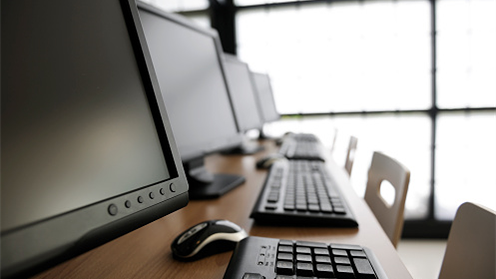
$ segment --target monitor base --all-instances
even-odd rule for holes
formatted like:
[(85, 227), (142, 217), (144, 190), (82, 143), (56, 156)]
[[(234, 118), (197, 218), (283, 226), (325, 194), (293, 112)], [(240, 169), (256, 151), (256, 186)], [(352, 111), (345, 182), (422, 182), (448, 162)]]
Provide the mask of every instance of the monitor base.
[(245, 178), (243, 176), (228, 174), (214, 174), (214, 179), (211, 183), (207, 184), (195, 181), (189, 181), (189, 197), (191, 200), (208, 199), (213, 199), (218, 198), (226, 193), (231, 190), (239, 186), (245, 182)]
[(259, 143), (254, 143), (252, 144), (244, 144), (238, 147), (221, 152), (221, 154), (226, 155), (252, 155), (264, 150), (264, 146), (257, 144)]
[(199, 158), (193, 159), (183, 163), (189, 186), (189, 196), (190, 200), (199, 199), (211, 199), (218, 198), (229, 191), (245, 182), (245, 177), (233, 174), (216, 174), (209, 171), (205, 168), (204, 161), (204, 157)]

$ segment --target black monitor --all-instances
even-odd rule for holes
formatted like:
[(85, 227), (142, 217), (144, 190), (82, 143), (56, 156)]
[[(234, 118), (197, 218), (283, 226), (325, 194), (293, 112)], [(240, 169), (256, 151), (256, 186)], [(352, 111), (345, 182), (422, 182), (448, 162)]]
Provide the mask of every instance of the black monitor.
[(277, 110), (276, 107), (272, 89), (271, 85), (271, 81), (269, 75), (261, 73), (251, 72), (252, 74), (253, 80), (255, 84), (256, 91), (258, 95), (259, 104), (262, 112), (264, 123), (272, 122), (280, 119), (280, 115)]
[(135, 3), (131, 0), (50, 0), (1, 0), (1, 47), (1, 168), (1, 276), (6, 278), (28, 276), (98, 246), (185, 206), (188, 201), (187, 182), (165, 109), (143, 40), (143, 35)]
[[(253, 129), (261, 129), (264, 124), (255, 91), (253, 78), (252, 78), (248, 64), (240, 60), (235, 56), (230, 54), (224, 53), (224, 67), (235, 114), (238, 125), (244, 133)], [(263, 146), (259, 145), (255, 142), (253, 142), (245, 135), (244, 139), (241, 145), (223, 154), (252, 154), (257, 152), (263, 150)]]
[(208, 154), (237, 146), (241, 141), (241, 134), (236, 124), (223, 69), (221, 57), (222, 52), (218, 34), (214, 31), (201, 28), (185, 18), (175, 14), (171, 14), (146, 4), (138, 3), (139, 11), (148, 45), (166, 106), (168, 111), (190, 186), (189, 194), (191, 199), (216, 198), (244, 182), (244, 178), (238, 175), (224, 174), (213, 174), (204, 167), (204, 157)]
[[(280, 115), (277, 110), (276, 107), (272, 89), (271, 85), (271, 81), (269, 75), (261, 73), (251, 72), (255, 85), (258, 96), (259, 104), (262, 112), (264, 123), (272, 122), (280, 119)], [(264, 138), (265, 136), (262, 129), (260, 129), (260, 137)]]

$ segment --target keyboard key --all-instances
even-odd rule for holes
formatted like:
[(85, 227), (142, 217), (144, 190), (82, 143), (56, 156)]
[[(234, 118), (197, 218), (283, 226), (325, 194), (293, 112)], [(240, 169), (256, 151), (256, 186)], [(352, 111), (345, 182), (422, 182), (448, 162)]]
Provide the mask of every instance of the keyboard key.
[(361, 246), (349, 244), (332, 244), (329, 246), (333, 249), (339, 249), (352, 250), (363, 251), (363, 248), (362, 250)]
[(328, 247), (327, 244), (319, 242), (305, 241), (296, 241), (296, 245), (299, 246), (315, 248), (326, 248)]
[(307, 205), (305, 204), (297, 204), (296, 207), (297, 210), (300, 211), (307, 211)]
[(291, 246), (293, 245), (293, 241), (289, 240), (285, 240), (281, 239), (280, 241), (279, 239), (279, 245)]
[(324, 255), (328, 256), (329, 254), (329, 250), (327, 249), (319, 248), (315, 248), (314, 250), (314, 254), (317, 255)]
[(320, 212), (320, 206), (317, 204), (311, 204), (308, 206), (308, 210), (311, 212)]
[(347, 278), (345, 279), (351, 278), (355, 278), (355, 276), (352, 267), (350, 266), (336, 265), (336, 270), (339, 276), (339, 278)]
[(278, 274), (289, 275), (293, 275), (294, 273), (294, 271), (293, 262), (287, 261), (277, 261), (276, 264), (276, 270)]
[(333, 210), (331, 205), (329, 204), (321, 204), (321, 211), (325, 213), (333, 213)]
[(278, 253), (277, 255), (277, 259), (280, 260), (293, 261), (293, 254), (289, 253)]
[(346, 210), (342, 207), (333, 207), (333, 209), (334, 213), (339, 214), (346, 214)]
[(331, 261), (331, 258), (328, 256), (315, 256), (315, 261), (318, 263), (329, 263), (330, 265)]
[(351, 264), (349, 258), (345, 257), (334, 257), (334, 260), (336, 264), (342, 264), (347, 265)]
[(366, 253), (365, 255), (364, 251), (351, 251), (350, 253), (352, 257), (360, 257), (364, 258), (366, 257)]
[(296, 274), (300, 276), (313, 276), (313, 265), (310, 263), (304, 263), (298, 262), (296, 265)]
[(332, 254), (335, 256), (343, 256), (347, 257), (348, 255), (346, 251), (347, 250), (337, 249), (332, 249)]
[(333, 267), (329, 264), (316, 264), (316, 268), (315, 272), (317, 276), (322, 277), (333, 277), (335, 276)]
[(367, 259), (357, 258), (353, 260), (358, 273), (360, 277), (358, 278), (370, 278), (374, 279), (376, 278), (372, 267)]
[(293, 252), (293, 248), (292, 246), (280, 245), (279, 244), (278, 251), (281, 252), (291, 253)]
[(277, 208), (277, 204), (266, 204), (265, 209), (270, 210), (276, 210)]
[(308, 254), (297, 254), (296, 256), (296, 260), (299, 262), (312, 262), (312, 256)]
[(311, 254), (311, 252), (310, 248), (306, 247), (302, 247), (298, 246), (296, 248), (296, 253), (303, 254)]
[(314, 196), (308, 197), (307, 202), (308, 204), (315, 205), (313, 204), (318, 205), (319, 203), (319, 201), (317, 196), (316, 195)]
[(277, 193), (271, 193), (268, 197), (267, 201), (270, 203), (275, 203), (279, 201), (279, 194)]
[(289, 211), (294, 211), (296, 209), (294, 205), (295, 204), (285, 204), (284, 206), (284, 210)]

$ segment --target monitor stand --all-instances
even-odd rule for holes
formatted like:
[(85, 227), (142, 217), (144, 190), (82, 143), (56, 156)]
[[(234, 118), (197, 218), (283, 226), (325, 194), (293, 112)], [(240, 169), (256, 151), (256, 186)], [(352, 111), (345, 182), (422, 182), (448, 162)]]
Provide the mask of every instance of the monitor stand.
[(245, 182), (245, 178), (242, 176), (230, 174), (215, 174), (208, 171), (205, 167), (204, 162), (204, 158), (197, 158), (184, 163), (184, 167), (189, 185), (189, 198), (193, 200), (196, 199), (212, 199), (217, 198)]
[(266, 135), (263, 131), (263, 128), (258, 131), (260, 131), (258, 139), (261, 140), (274, 140), (278, 146), (279, 145), (280, 145), (283, 138), (281, 137), (274, 137)]
[(265, 148), (256, 141), (251, 141), (248, 137), (244, 136), (241, 145), (237, 147), (220, 152), (224, 155), (251, 155), (261, 151)]

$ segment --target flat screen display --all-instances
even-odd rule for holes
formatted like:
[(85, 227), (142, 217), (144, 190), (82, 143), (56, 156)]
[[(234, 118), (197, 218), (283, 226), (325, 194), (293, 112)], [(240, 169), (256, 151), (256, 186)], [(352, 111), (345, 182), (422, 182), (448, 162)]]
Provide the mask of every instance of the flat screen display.
[(249, 68), (247, 64), (237, 59), (235, 56), (224, 54), (224, 62), (226, 75), (230, 93), (237, 121), (242, 131), (247, 131), (251, 129), (260, 129), (263, 125), (263, 120), (257, 102), (258, 102)]
[(203, 156), (208, 153), (239, 144), (241, 140), (234, 116), (222, 67), (219, 49), (220, 45), (216, 33), (201, 29), (181, 18), (176, 18), (169, 14), (156, 13), (140, 8), (140, 14), (148, 45), (160, 86), (180, 152), (183, 160)]
[[(11, 5), (22, 10), (23, 16), (18, 18), (16, 24), (2, 27), (2, 43), (12, 39), (20, 44), (2, 44), (2, 63), (2, 206), (2, 231), (24, 225), (148, 185), (164, 180), (170, 177), (149, 107), (132, 47), (118, 1), (109, 1), (104, 5), (92, 5), (84, 1), (59, 1), (58, 11), (49, 10), (54, 5), (46, 5), (46, 1), (28, 1), (32, 9), (26, 10), (19, 5)], [(2, 20), (9, 15), (7, 11), (17, 14), (9, 5), (2, 3)], [(84, 9), (93, 16), (93, 20), (85, 19), (85, 13), (68, 12), (77, 9)], [(46, 14), (51, 14), (51, 20), (46, 20)]]
[[(69, 0), (6, 0), (1, 2), (2, 41), (1, 104), (1, 252), (2, 276), (9, 276), (45, 264), (52, 264), (92, 248), (179, 208), (187, 203), (187, 183), (177, 153), (167, 119), (162, 117), (145, 57), (140, 44), (138, 28), (133, 13), (137, 15), (135, 3), (131, 1)], [(160, 215), (146, 210), (155, 206), (161, 207)], [(173, 182), (177, 190), (174, 194), (165, 187)], [(180, 195), (182, 200), (164, 208), (171, 201)], [(153, 200), (147, 196), (153, 189), (157, 194)], [(125, 223), (130, 215), (135, 217), (132, 224)], [(158, 193), (159, 185), (163, 185), (163, 196)], [(135, 198), (139, 195), (147, 195), (140, 202)]]
[(273, 93), (272, 91), (270, 78), (267, 74), (257, 73), (251, 72), (254, 80), (260, 103), (260, 105), (265, 123), (274, 121), (279, 120), (280, 116), (276, 108)]

